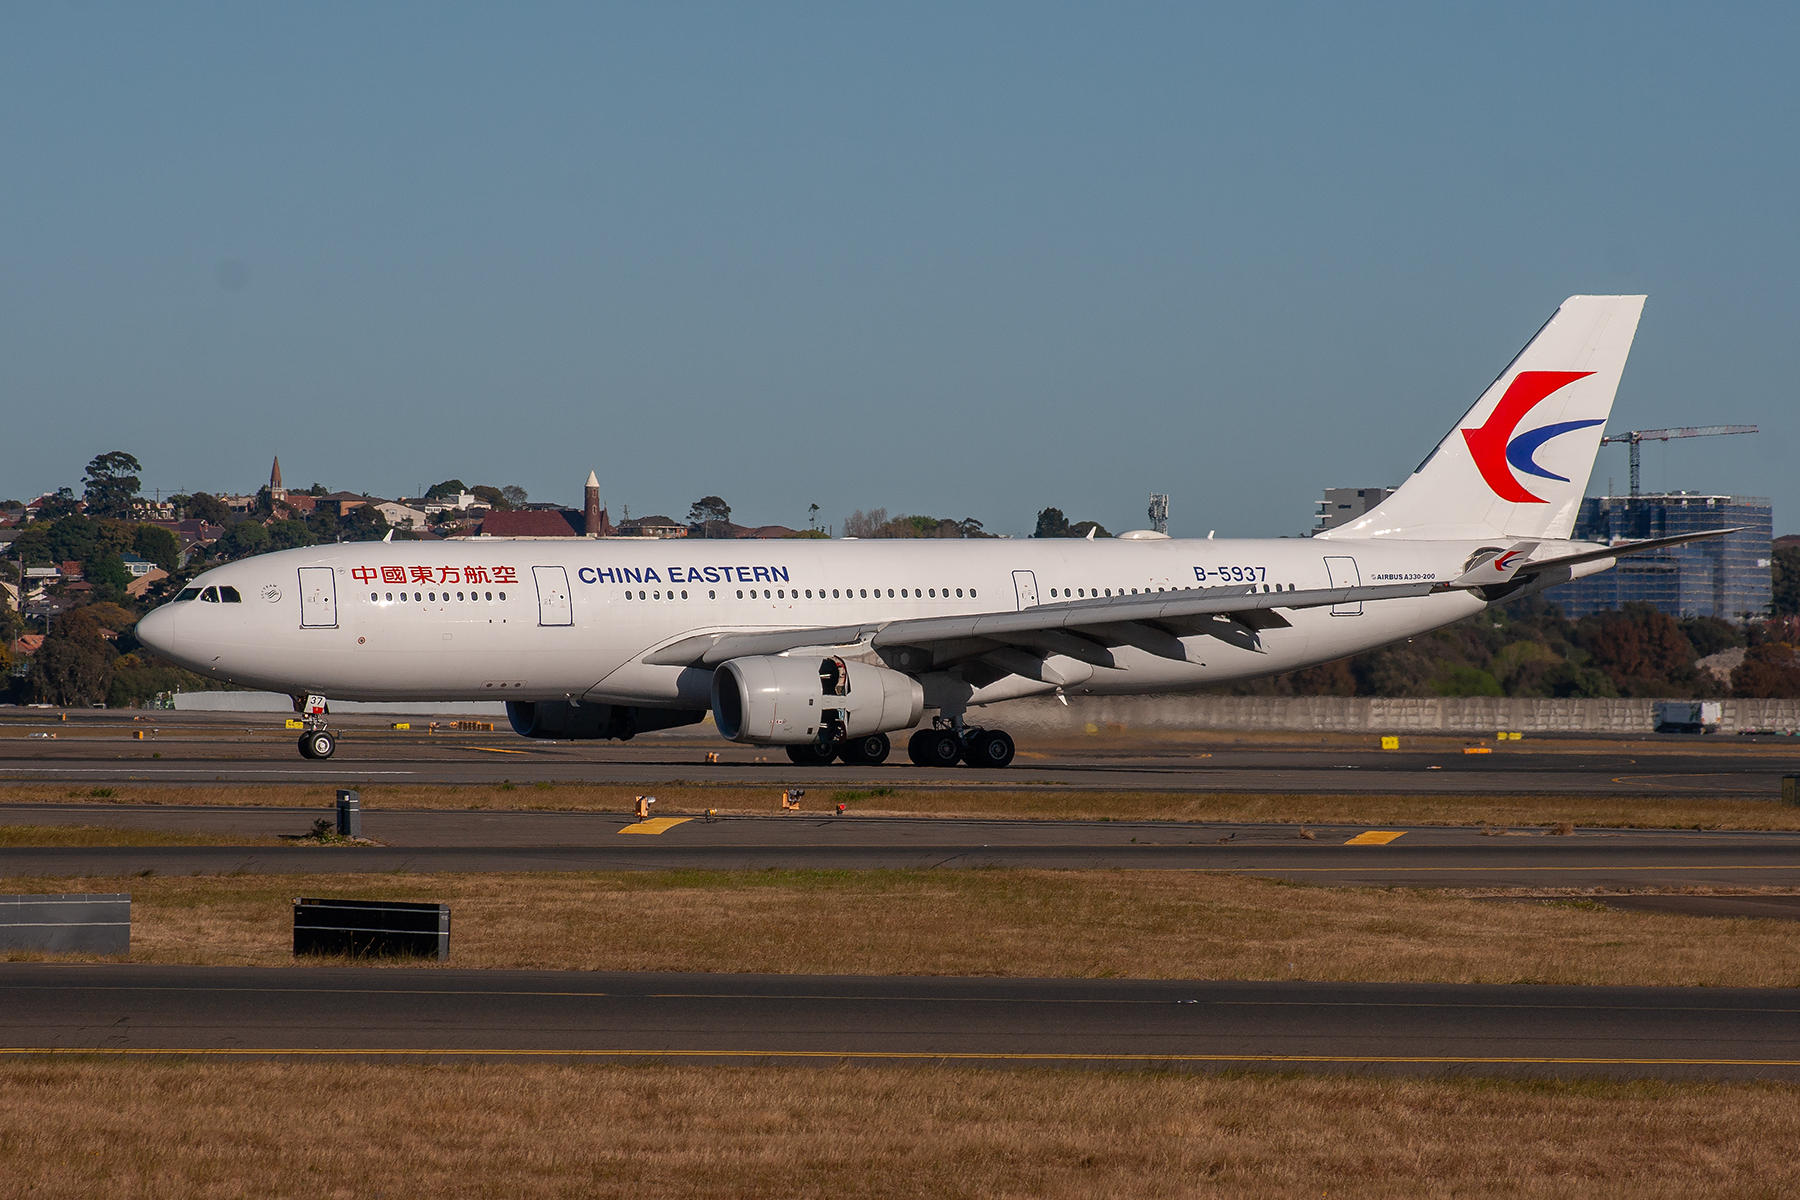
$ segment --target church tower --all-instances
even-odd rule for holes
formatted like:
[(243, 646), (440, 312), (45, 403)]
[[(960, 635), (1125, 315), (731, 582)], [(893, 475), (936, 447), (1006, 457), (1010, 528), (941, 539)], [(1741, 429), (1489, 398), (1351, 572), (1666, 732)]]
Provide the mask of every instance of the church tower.
[(273, 463), (269, 487), (271, 501), (280, 501), (285, 499), (286, 493), (283, 483), (281, 470), (278, 456), (275, 456)]

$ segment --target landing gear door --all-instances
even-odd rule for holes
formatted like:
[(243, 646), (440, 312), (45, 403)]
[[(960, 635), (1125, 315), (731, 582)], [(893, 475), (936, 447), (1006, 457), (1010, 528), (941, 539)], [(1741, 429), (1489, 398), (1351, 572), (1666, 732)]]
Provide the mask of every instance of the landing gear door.
[(569, 626), (573, 624), (570, 591), (565, 568), (560, 566), (535, 566), (533, 571), (539, 602), (540, 626)]
[(1013, 577), (1019, 611), (1038, 606), (1038, 595), (1034, 571), (1013, 571)]
[[(1361, 587), (1360, 574), (1355, 559), (1347, 556), (1327, 556), (1324, 560), (1328, 573), (1331, 589)], [(1361, 601), (1332, 605), (1331, 616), (1362, 616), (1363, 606)]]
[(329, 567), (298, 567), (299, 586), (302, 608), (301, 628), (334, 628), (338, 625), (335, 598), (335, 571)]

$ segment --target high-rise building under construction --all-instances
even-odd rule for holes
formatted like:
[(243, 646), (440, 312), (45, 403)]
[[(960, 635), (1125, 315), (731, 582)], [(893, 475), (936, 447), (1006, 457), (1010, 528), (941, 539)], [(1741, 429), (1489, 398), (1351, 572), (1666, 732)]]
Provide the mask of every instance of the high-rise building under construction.
[(1573, 619), (1640, 600), (1673, 617), (1714, 616), (1739, 624), (1766, 614), (1771, 598), (1772, 507), (1768, 498), (1674, 493), (1584, 498), (1573, 533), (1574, 539), (1604, 543), (1616, 539), (1658, 538), (1706, 530), (1736, 528), (1738, 533), (1621, 558), (1614, 569), (1547, 590), (1543, 595)]

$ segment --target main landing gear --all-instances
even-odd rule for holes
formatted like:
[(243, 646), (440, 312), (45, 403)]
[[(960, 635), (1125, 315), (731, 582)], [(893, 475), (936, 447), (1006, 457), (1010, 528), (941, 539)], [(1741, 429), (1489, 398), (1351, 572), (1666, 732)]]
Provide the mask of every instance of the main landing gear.
[(301, 707), (301, 720), (305, 729), (298, 741), (299, 752), (305, 759), (324, 760), (332, 758), (336, 748), (336, 736), (326, 725), (326, 698), (318, 695), (307, 695)]
[(877, 733), (834, 742), (786, 746), (787, 755), (794, 764), (805, 766), (825, 766), (836, 760), (850, 766), (877, 766), (887, 759), (891, 751), (891, 744), (887, 734)]
[(916, 731), (908, 743), (908, 754), (915, 766), (951, 768), (961, 761), (971, 766), (997, 769), (1009, 766), (1014, 759), (1016, 748), (1012, 738), (1004, 731), (962, 726), (958, 723)]

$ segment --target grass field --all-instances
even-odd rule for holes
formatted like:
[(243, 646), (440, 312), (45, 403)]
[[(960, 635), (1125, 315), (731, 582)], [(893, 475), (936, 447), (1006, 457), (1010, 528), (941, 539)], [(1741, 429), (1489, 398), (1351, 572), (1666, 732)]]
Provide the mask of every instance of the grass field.
[(0, 1066), (8, 1119), (0, 1127), (0, 1194), (39, 1197), (150, 1196), (217, 1198), (284, 1196), (476, 1197), (1025, 1197), (1587, 1197), (1643, 1200), (1710, 1195), (1777, 1197), (1800, 1191), (1800, 1089), (1759, 1084), (1565, 1084), (1045, 1072), (992, 1073), (951, 1069), (605, 1067), (493, 1064), (440, 1067), (396, 1064), (127, 1062), (18, 1060)]
[(453, 906), (453, 966), (651, 971), (1516, 983), (1800, 986), (1800, 922), (1609, 911), (1579, 898), (1507, 904), (1423, 891), (1310, 888), (1244, 877), (1183, 872), (978, 870), (957, 872), (630, 872), (609, 874), (154, 877), (11, 880), (8, 889), (41, 892), (116, 891), (132, 893), (134, 960), (263, 966), (291, 962), (291, 900), (301, 895), (440, 901)]
[(166, 846), (230, 845), (235, 846), (285, 845), (281, 838), (244, 834), (209, 834), (79, 825), (16, 825), (0, 824), (0, 847)]
[[(1289, 795), (1273, 793), (1220, 793), (1076, 791), (1050, 784), (1011, 785), (982, 788), (809, 788), (805, 811), (828, 811), (842, 801), (852, 814), (1036, 819), (1382, 825), (1489, 825), (1546, 828), (1564, 822), (1586, 827), (1800, 830), (1800, 809), (1769, 800), (1643, 795), (1629, 797), (1510, 795)], [(657, 813), (778, 813), (781, 784), (760, 788), (689, 781), (640, 786), (533, 783), (486, 785), (360, 785), (348, 778), (344, 786), (358, 786), (364, 810), (404, 809), (628, 811), (639, 792), (657, 796)], [(293, 785), (162, 787), (122, 784), (93, 789), (34, 784), (0, 784), (0, 807), (8, 803), (261, 806), (314, 808), (324, 816), (334, 803), (334, 788)]]

